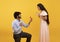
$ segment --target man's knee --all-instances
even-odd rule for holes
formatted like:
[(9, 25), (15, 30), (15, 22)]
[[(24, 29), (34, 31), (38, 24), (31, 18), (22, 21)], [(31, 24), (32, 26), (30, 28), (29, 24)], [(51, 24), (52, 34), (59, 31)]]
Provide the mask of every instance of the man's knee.
[(30, 34), (28, 34), (28, 38), (31, 38), (33, 36)]
[(16, 41), (14, 42), (20, 42), (20, 39), (18, 38), (14, 40)]

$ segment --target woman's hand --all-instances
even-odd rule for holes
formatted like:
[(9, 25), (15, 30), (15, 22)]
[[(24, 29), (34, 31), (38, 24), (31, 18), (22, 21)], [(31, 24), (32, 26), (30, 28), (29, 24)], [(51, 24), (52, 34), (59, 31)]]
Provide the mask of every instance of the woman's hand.
[(47, 20), (47, 16), (41, 16), (42, 19), (46, 21)]
[(40, 14), (38, 12), (37, 16), (40, 18)]

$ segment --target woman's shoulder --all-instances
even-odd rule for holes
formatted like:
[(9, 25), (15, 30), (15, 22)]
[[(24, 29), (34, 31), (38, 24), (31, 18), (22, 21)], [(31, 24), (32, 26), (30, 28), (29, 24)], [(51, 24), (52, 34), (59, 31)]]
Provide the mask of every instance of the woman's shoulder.
[(40, 15), (44, 16), (47, 15), (47, 12), (43, 10)]

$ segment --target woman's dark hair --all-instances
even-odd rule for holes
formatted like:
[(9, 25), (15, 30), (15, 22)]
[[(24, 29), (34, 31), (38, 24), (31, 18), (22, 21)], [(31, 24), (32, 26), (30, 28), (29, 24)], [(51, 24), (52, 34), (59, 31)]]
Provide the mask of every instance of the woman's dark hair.
[[(48, 14), (48, 12), (45, 8), (44, 5), (43, 5), (40, 3), (36, 5), (39, 7), (41, 8), (39, 9), (46, 11), (47, 13)], [(46, 21), (49, 26), (49, 15), (48, 15), (47, 16), (47, 20)]]
[(15, 20), (17, 17), (18, 16), (22, 13), (20, 12), (14, 12), (14, 16)]

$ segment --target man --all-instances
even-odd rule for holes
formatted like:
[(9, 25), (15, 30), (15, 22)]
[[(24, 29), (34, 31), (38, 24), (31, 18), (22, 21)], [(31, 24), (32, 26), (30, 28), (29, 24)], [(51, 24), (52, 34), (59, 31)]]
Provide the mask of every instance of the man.
[(25, 24), (21, 19), (21, 12), (15, 12), (14, 15), (15, 20), (12, 22), (13, 33), (13, 37), (15, 41), (16, 42), (21, 42), (21, 38), (27, 38), (26, 42), (30, 42), (31, 40), (32, 35), (28, 33), (22, 31), (22, 26), (27, 27), (29, 26), (32, 21), (32, 18), (30, 16), (30, 20), (28, 24)]

